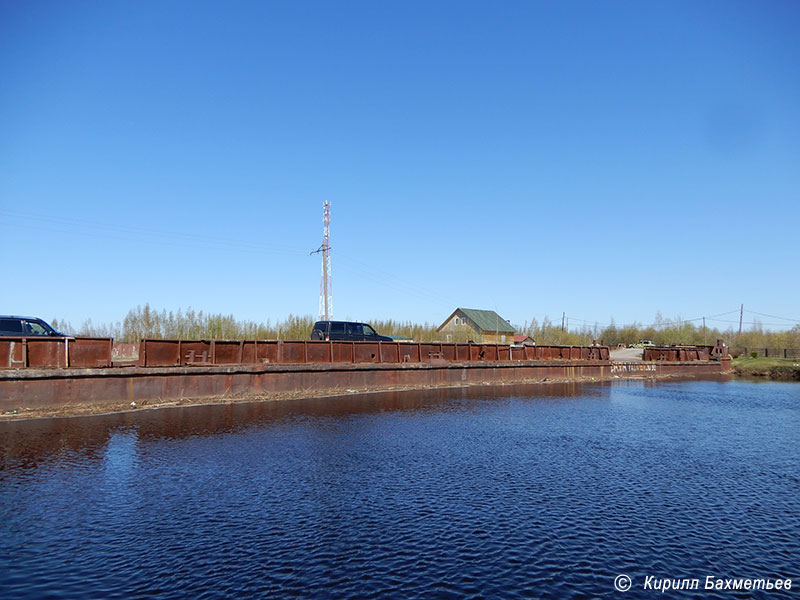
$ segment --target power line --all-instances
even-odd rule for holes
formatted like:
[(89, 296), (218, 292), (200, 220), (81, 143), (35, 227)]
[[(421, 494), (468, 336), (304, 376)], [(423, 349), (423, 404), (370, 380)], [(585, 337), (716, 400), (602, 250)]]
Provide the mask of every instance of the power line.
[[(130, 227), (69, 217), (57, 217), (23, 213), (14, 211), (0, 210), (0, 214), (25, 222), (25, 227), (62, 234), (65, 232), (65, 224), (72, 227), (68, 232), (72, 235), (97, 237), (141, 243), (156, 243), (168, 246), (184, 247), (188, 246), (201, 249), (217, 249), (252, 253), (298, 256), (309, 256), (307, 250), (284, 245), (256, 243), (179, 232), (161, 231), (138, 227)], [(341, 268), (359, 273), (362, 277), (391, 289), (421, 297), (454, 304), (453, 299), (445, 297), (429, 289), (407, 280), (402, 280), (392, 273), (374, 267), (345, 255), (337, 253)], [(332, 296), (329, 282), (328, 295), (330, 314), (332, 305)], [(316, 251), (325, 255), (324, 244)], [(327, 255), (329, 274), (330, 272), (330, 251)], [(361, 266), (351, 266), (343, 263), (350, 262)], [(332, 250), (329, 244), (327, 250)]]
[[(683, 319), (672, 321), (665, 321), (643, 325), (637, 325), (643, 328), (652, 327), (660, 327), (692, 322), (700, 321), (704, 318), (699, 316), (698, 318), (688, 319)], [(569, 315), (569, 319), (587, 324), (602, 326), (611, 326), (611, 323), (607, 323), (596, 321), (581, 319)], [(626, 324), (621, 325), (624, 327), (629, 326)], [(633, 323), (629, 325), (636, 325), (636, 323)]]
[(734, 309), (734, 310), (707, 317), (705, 318), (709, 319), (713, 319), (717, 317), (724, 316), (731, 314), (733, 314), (740, 311), (738, 309)]
[(367, 280), (371, 281), (384, 287), (425, 299), (430, 300), (434, 300), (457, 306), (457, 302), (439, 295), (431, 291), (416, 285), (406, 280), (401, 279), (389, 272), (376, 270), (366, 267), (362, 268), (354, 265), (350, 259), (337, 252), (338, 268), (352, 272)]
[(430, 289), (407, 280), (399, 278), (396, 274), (386, 270), (374, 267), (351, 256), (337, 252), (340, 268), (345, 268), (383, 286), (414, 295), (421, 298), (433, 299), (457, 306), (455, 299), (444, 296)]
[[(766, 323), (758, 321), (754, 321), (752, 322), (743, 322), (742, 325), (759, 326), (763, 326), (786, 327), (791, 327), (795, 326), (788, 323)], [(732, 321), (734, 320), (710, 319), (716, 322), (719, 322), (733, 324), (739, 324), (738, 320)]]
[(791, 321), (796, 323), (800, 323), (800, 320), (772, 315), (744, 309), (744, 312), (770, 318), (778, 319), (786, 321)]
[(31, 228), (65, 234), (65, 225), (70, 227), (67, 232), (72, 235), (79, 235), (95, 237), (100, 236), (112, 239), (136, 242), (158, 243), (166, 245), (190, 246), (207, 249), (211, 248), (267, 254), (302, 255), (308, 254), (302, 249), (286, 245), (257, 243), (218, 237), (193, 234), (182, 232), (157, 230), (140, 227), (134, 227), (98, 222), (71, 217), (38, 215), (5, 210), (0, 210), (0, 215), (25, 222), (25, 228)]
[[(646, 324), (640, 324), (634, 323), (620, 325), (623, 327), (634, 326), (638, 328), (659, 328), (698, 322), (704, 320), (732, 324), (739, 324), (739, 320), (728, 320), (718, 318), (741, 312), (739, 308), (726, 312), (720, 313), (710, 316), (687, 319), (682, 319)], [(586, 325), (607, 327), (611, 326), (611, 323), (578, 318), (573, 316), (567, 316), (568, 319)], [(742, 322), (742, 325), (753, 326), (788, 327), (793, 326), (788, 323), (779, 323), (754, 321), (752, 322)], [(772, 318), (783, 319), (784, 318), (753, 311), (744, 311), (751, 313)], [(785, 318), (785, 320), (800, 324), (800, 320), (791, 319)]]

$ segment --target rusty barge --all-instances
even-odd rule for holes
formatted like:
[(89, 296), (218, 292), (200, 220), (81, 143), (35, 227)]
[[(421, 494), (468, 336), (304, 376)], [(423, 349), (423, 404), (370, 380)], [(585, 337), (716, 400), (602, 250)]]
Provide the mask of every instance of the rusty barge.
[(625, 378), (714, 375), (730, 371), (730, 358), (724, 345), (648, 349), (641, 361), (614, 362), (607, 346), (520, 346), (487, 344), (376, 342), (216, 340), (141, 340), (136, 361), (114, 361), (111, 338), (4, 338), (0, 339), (0, 415), (59, 414), (119, 410), (173, 404), (341, 395), (370, 391), (472, 385), (492, 385)]

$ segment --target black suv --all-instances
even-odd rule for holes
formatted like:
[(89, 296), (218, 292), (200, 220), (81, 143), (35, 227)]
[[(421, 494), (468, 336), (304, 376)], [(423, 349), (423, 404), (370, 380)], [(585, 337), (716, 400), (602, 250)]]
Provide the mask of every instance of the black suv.
[(47, 336), (52, 337), (66, 337), (66, 335), (52, 328), (51, 326), (41, 319), (33, 317), (27, 317), (0, 315), (0, 336), (27, 337)]
[(364, 323), (335, 321), (318, 321), (315, 324), (311, 333), (311, 340), (340, 341), (367, 341), (390, 342), (394, 340), (390, 337), (378, 335), (370, 325)]

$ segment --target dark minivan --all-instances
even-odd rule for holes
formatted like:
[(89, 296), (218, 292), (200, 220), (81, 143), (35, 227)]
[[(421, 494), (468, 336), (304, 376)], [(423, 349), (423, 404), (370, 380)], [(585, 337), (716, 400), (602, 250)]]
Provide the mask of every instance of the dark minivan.
[(25, 317), (6, 315), (0, 315), (0, 336), (27, 337), (41, 336), (60, 337), (66, 337), (64, 334), (56, 330), (40, 318), (32, 317)]
[(355, 322), (333, 321), (318, 321), (315, 324), (311, 333), (311, 340), (340, 341), (369, 341), (390, 342), (394, 340), (390, 337), (378, 335), (373, 328), (368, 324)]

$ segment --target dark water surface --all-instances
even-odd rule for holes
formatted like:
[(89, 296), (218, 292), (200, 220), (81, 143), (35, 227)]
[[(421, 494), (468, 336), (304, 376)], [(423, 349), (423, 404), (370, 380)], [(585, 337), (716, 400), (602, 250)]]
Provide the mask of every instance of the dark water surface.
[[(228, 598), (232, 597), (373, 598), (543, 598), (654, 597), (660, 592), (641, 589), (647, 578), (692, 578), (719, 577), (792, 578), (792, 592), (755, 593), (754, 597), (797, 597), (800, 586), (800, 384), (694, 381), (665, 383), (574, 384), (377, 394), (353, 398), (169, 409), (110, 416), (0, 423), (0, 598)], [(616, 575), (630, 575), (634, 587), (624, 595), (613, 590)], [(727, 591), (704, 596), (736, 599), (752, 595)]]

